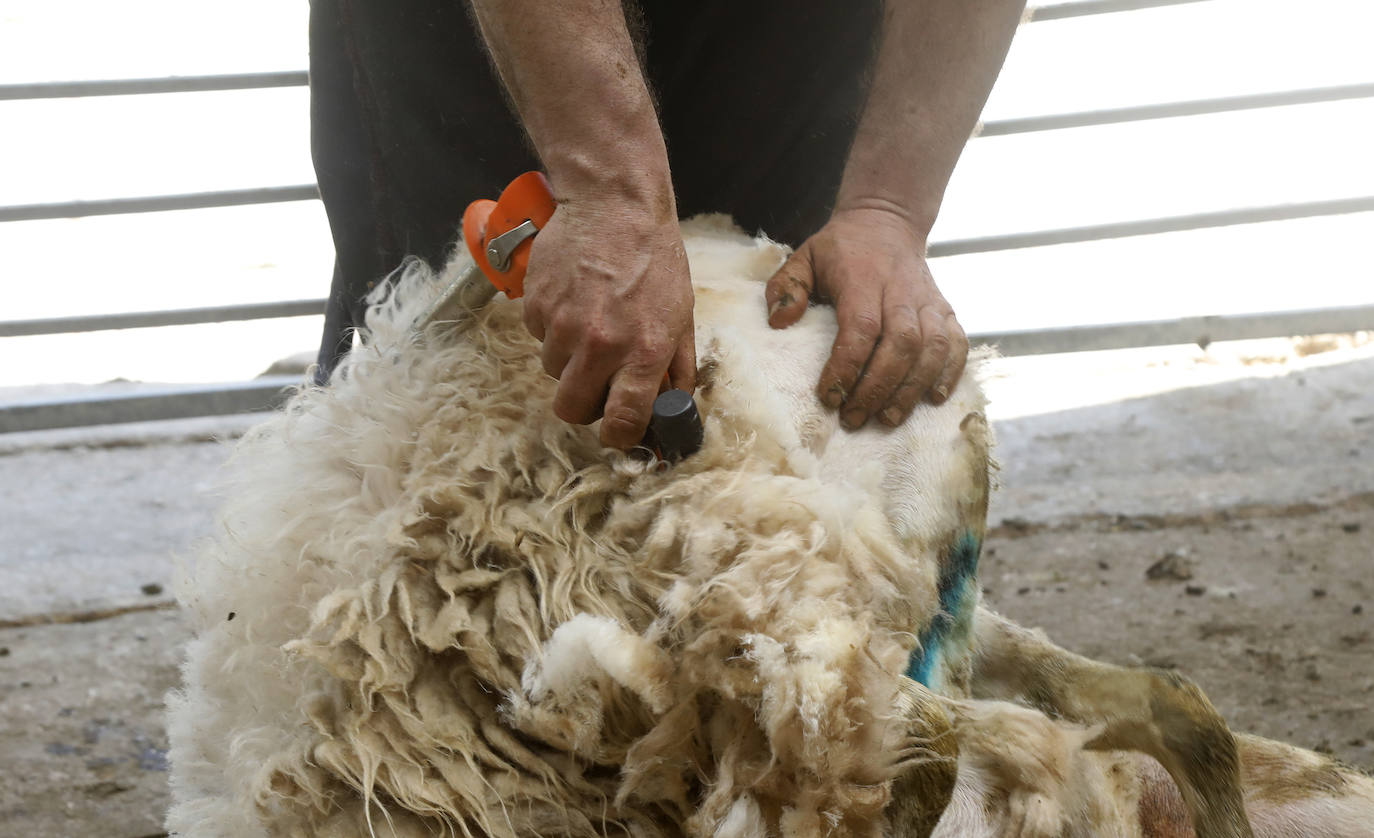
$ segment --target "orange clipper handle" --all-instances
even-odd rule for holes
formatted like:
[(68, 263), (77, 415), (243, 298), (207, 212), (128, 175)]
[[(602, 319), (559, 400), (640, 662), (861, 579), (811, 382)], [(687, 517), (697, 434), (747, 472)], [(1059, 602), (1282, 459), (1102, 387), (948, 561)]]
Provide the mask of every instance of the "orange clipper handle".
[(512, 299), (521, 297), (532, 244), (532, 233), (512, 250), (505, 271), (499, 270), (489, 260), (488, 249), (497, 238), (529, 222), (537, 229), (543, 229), (557, 207), (548, 181), (541, 172), (531, 171), (519, 176), (509, 184), (496, 201), (478, 200), (469, 205), (463, 216), (463, 235), (474, 261), (493, 285)]

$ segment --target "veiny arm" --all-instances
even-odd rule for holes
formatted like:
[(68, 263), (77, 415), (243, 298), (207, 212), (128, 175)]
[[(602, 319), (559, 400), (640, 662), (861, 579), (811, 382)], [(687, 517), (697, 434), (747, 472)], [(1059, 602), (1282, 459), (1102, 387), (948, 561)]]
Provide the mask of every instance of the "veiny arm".
[(550, 179), (560, 207), (535, 240), (525, 284), (525, 324), (543, 344), (542, 359), (547, 373), (561, 380), (553, 409), (563, 420), (588, 424), (604, 413), (600, 437), (605, 444), (624, 449), (640, 442), (665, 370), (676, 388), (693, 389), (695, 370), (690, 276), (680, 236), (665, 146), (651, 98), (640, 69), (619, 0), (473, 0), (481, 31)]
[(833, 300), (841, 326), (817, 389), (824, 404), (839, 409), (845, 427), (860, 428), (875, 412), (886, 425), (903, 421), (923, 395), (938, 403), (946, 398), (963, 371), (968, 348), (966, 337), (926, 266), (925, 248), (951, 174), (996, 78), (1024, 7), (1024, 0), (889, 0), (871, 88), (830, 222), (800, 248), (767, 285), (771, 325), (781, 329), (799, 320), (813, 291)]

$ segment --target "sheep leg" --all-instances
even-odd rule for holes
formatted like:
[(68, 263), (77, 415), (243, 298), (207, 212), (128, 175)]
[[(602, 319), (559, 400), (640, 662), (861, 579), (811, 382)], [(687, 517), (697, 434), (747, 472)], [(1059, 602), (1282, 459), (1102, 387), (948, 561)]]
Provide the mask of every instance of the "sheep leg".
[[(1325, 756), (1290, 745), (1243, 734), (1236, 734), (1246, 811), (1256, 838), (1342, 838), (1370, 834), (1369, 828), (1374, 822), (1374, 780)], [(1193, 836), (1187, 807), (1173, 780), (1157, 762), (1143, 755), (1131, 754), (1126, 770), (1137, 782), (1135, 814), (1144, 836)]]
[[(947, 706), (959, 735), (960, 782), (934, 834), (938, 838), (997, 835), (1006, 838), (1064, 838), (1068, 836), (1144, 836), (1194, 838), (1189, 810), (1174, 780), (1155, 759), (1143, 754), (1123, 751), (1083, 752), (1083, 746), (1101, 727), (1085, 728), (1054, 720), (1035, 710), (1004, 701), (950, 700)], [(1345, 838), (1367, 834), (1374, 821), (1374, 779), (1310, 751), (1253, 736), (1236, 734), (1245, 808), (1256, 838)]]
[(899, 710), (909, 722), (906, 741), (899, 751), (898, 775), (893, 783), (892, 800), (885, 812), (889, 825), (888, 838), (929, 838), (950, 802), (957, 780), (959, 751), (948, 713), (932, 693), (915, 681), (903, 679), (898, 700)]
[(1042, 635), (1020, 627), (981, 607), (976, 616), (976, 643), (972, 686), (975, 697), (1026, 701), (1046, 714), (1081, 724), (1102, 725), (1102, 732), (1084, 746), (1091, 750), (1135, 750), (1155, 758), (1174, 779), (1191, 815), (1197, 838), (1251, 838), (1252, 832), (1243, 806), (1238, 748), (1229, 728), (1199, 688), (1185, 678), (1169, 672), (1118, 667), (1093, 661), (1053, 645)]
[(1341, 838), (1368, 833), (1374, 823), (1374, 780), (1317, 753), (1258, 737), (1238, 734), (1236, 738), (1239, 748), (1246, 805), (1257, 835), (1268, 838), (1301, 834), (1306, 838)]

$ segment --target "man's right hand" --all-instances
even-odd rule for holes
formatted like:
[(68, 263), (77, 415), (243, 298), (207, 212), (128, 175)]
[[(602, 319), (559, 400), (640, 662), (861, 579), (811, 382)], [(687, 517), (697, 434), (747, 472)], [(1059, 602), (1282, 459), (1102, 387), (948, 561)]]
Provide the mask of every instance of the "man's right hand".
[(542, 345), (543, 368), (560, 381), (553, 409), (562, 420), (588, 424), (603, 415), (600, 437), (603, 444), (625, 450), (641, 442), (666, 370), (673, 387), (694, 390), (695, 364), (691, 284), (676, 215), (666, 149), (651, 95), (643, 78), (621, 4), (594, 0), (472, 0), (483, 36), (551, 183), (560, 206), (533, 242), (525, 283), (525, 324)]
[(641, 442), (666, 370), (672, 387), (693, 391), (696, 365), (693, 323), (693, 295), (688, 267), (675, 212), (660, 207), (641, 206), (638, 201), (609, 198), (566, 200), (560, 195), (560, 205), (534, 241), (525, 282), (524, 321), (531, 334), (542, 342), (543, 369), (560, 382), (554, 404), (555, 415), (566, 421), (585, 425), (602, 418), (600, 437), (605, 446), (626, 450)]

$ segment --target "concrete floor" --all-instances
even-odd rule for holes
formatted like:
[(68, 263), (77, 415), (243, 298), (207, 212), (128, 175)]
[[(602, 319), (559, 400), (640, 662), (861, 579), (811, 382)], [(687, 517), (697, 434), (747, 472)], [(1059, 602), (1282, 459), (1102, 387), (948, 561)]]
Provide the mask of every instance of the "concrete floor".
[[(1374, 763), (1374, 344), (1344, 339), (1262, 342), (999, 361), (989, 382), (1001, 467), (982, 572), (988, 604), (1023, 623), (1042, 626), (1061, 644), (1103, 660), (1175, 667), (1198, 680), (1236, 727), (1334, 753), (1370, 771)], [(176, 557), (211, 527), (215, 471), (229, 450), (213, 436), (235, 437), (254, 420), (231, 418), (0, 437), (0, 670), (0, 834), (124, 838), (159, 835), (167, 793), (161, 698), (177, 681), (177, 648), (185, 633), (169, 595)], [(1151, 579), (1150, 568), (1170, 555), (1172, 572)]]

